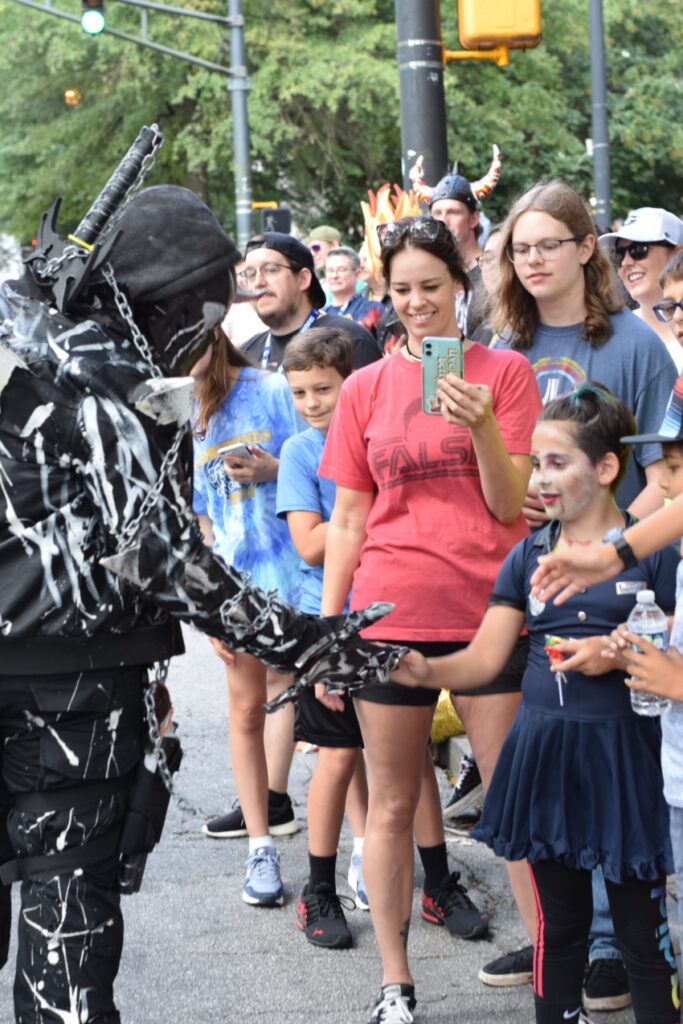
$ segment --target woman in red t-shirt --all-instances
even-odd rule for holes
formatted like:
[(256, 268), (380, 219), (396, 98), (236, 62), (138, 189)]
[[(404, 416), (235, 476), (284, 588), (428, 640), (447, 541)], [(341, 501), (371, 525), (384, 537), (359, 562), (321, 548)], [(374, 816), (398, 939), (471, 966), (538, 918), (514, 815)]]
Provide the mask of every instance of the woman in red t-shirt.
[[(319, 471), (337, 484), (335, 508), (329, 525), (324, 567), (323, 615), (339, 613), (352, 586), (351, 608), (361, 607), (369, 600), (392, 600), (394, 612), (364, 633), (370, 638), (402, 643), (436, 655), (463, 647), (476, 633), (500, 564), (511, 547), (529, 532), (521, 513), (530, 472), (529, 445), (541, 402), (532, 369), (520, 353), (493, 350), (464, 339), (455, 319), (455, 295), (469, 284), (452, 232), (433, 218), (413, 218), (388, 225), (382, 240), (383, 270), (394, 306), (408, 336), (404, 347), (388, 358), (358, 371), (344, 382)], [(416, 1000), (406, 950), (412, 900), (414, 829), (425, 874), (421, 916), (465, 938), (484, 938), (489, 920), (470, 901), (456, 871), (449, 874), (438, 788), (427, 746), (436, 693), (392, 684), (365, 688), (355, 700), (369, 768), (370, 800), (363, 862), (373, 920), (384, 967), (384, 980), (370, 1024), (394, 1019), (398, 1008), (409, 1022)], [(522, 666), (508, 671), (478, 696), (456, 697), (485, 786), (518, 703)], [(441, 417), (423, 413), (421, 395), (421, 341), (428, 336), (462, 337), (464, 352), (464, 378), (448, 377), (439, 388)], [(339, 697), (321, 695), (329, 707), (340, 705)]]

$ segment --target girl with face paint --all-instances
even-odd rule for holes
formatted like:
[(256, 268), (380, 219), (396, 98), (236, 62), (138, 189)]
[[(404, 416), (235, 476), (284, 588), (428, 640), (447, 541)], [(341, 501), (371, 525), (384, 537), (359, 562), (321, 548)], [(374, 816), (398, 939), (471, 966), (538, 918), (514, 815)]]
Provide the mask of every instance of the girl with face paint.
[[(459, 689), (483, 685), (498, 673), (524, 626), (529, 634), (530, 648), (519, 710), (499, 757), (475, 835), (508, 861), (528, 859), (537, 909), (533, 969), (536, 1024), (580, 1024), (582, 1017), (582, 985), (592, 913), (591, 869), (602, 866), (615, 928), (629, 979), (636, 1021), (679, 1022), (678, 982), (666, 916), (666, 875), (673, 870), (667, 811), (662, 791), (659, 723), (633, 713), (624, 680), (627, 663), (603, 658), (601, 638), (626, 619), (639, 589), (653, 589), (662, 607), (673, 608), (677, 555), (670, 549), (643, 559), (608, 583), (595, 585), (557, 606), (531, 594), (530, 579), (540, 555), (555, 548), (599, 546), (606, 531), (633, 521), (615, 504), (614, 493), (626, 468), (630, 450), (619, 438), (633, 433), (634, 419), (627, 407), (600, 385), (588, 383), (546, 405), (534, 430), (531, 452), (536, 486), (552, 521), (513, 548), (501, 567), (487, 611), (477, 634), (467, 649), (444, 658), (424, 660), (415, 652), (393, 678), (408, 684)], [(563, 638), (552, 646), (553, 662), (549, 657), (549, 638)]]

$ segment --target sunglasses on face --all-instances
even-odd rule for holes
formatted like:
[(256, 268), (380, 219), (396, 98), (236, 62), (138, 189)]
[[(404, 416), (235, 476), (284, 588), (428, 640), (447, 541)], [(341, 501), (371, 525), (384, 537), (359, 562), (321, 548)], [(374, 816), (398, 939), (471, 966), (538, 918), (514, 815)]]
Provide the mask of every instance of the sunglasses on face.
[(627, 253), (633, 260), (637, 262), (645, 259), (651, 246), (656, 245), (668, 248), (674, 248), (669, 243), (659, 242), (633, 242), (628, 245), (623, 247), (616, 247), (614, 253), (614, 259), (617, 267), (621, 266)]
[(450, 230), (442, 221), (427, 217), (423, 218), (415, 218), (408, 220), (381, 224), (377, 226), (377, 232), (381, 248), (387, 248), (396, 244), (405, 237), (427, 241), (435, 241), (439, 235), (445, 233), (452, 237)]
[(655, 315), (660, 322), (671, 322), (675, 315), (677, 308), (683, 313), (683, 302), (677, 302), (670, 300), (665, 300), (654, 305), (653, 308)]

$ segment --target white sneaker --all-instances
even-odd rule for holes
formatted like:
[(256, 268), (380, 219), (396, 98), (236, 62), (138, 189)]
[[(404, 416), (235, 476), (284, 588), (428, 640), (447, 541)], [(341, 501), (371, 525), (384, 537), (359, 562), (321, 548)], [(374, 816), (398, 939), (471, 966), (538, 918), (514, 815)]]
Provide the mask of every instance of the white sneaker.
[(367, 911), (370, 909), (364, 880), (362, 872), (362, 858), (360, 853), (352, 853), (347, 879), (348, 883), (354, 894), (355, 905), (358, 909)]
[(284, 896), (280, 873), (280, 858), (274, 846), (263, 846), (255, 850), (248, 858), (246, 862), (246, 876), (242, 895), (243, 901), (251, 905), (266, 906), (279, 906), (283, 904)]
[(413, 1024), (414, 1020), (412, 1012), (415, 1008), (416, 1004), (413, 985), (403, 984), (390, 984), (382, 987), (371, 1017), (369, 1024)]

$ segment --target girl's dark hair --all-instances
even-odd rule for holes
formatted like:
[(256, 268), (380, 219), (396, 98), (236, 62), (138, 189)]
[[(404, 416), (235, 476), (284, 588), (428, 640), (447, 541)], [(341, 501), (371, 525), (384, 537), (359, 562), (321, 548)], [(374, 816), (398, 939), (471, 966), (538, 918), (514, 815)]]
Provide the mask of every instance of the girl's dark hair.
[(605, 386), (595, 381), (586, 381), (575, 388), (572, 392), (548, 402), (543, 408), (537, 423), (552, 421), (570, 421), (574, 426), (576, 443), (595, 466), (606, 453), (612, 452), (618, 456), (620, 467), (619, 472), (609, 488), (613, 494), (625, 476), (632, 445), (622, 443), (620, 437), (633, 436), (638, 432), (633, 412)]
[[(498, 300), (493, 316), (493, 326), (498, 333), (508, 330), (512, 336), (512, 347), (521, 350), (530, 348), (539, 320), (537, 302), (523, 286), (505, 252), (511, 243), (515, 225), (521, 215), (532, 210), (546, 213), (566, 226), (570, 236), (583, 240), (590, 234), (598, 236), (590, 211), (581, 197), (571, 186), (558, 180), (538, 183), (516, 200), (510, 210), (502, 228)], [(585, 285), (584, 298), (587, 313), (582, 326), (583, 336), (591, 346), (598, 347), (608, 340), (613, 331), (609, 316), (624, 307), (619, 295), (614, 271), (606, 254), (596, 241), (592, 254), (583, 268)]]
[(389, 244), (382, 243), (381, 252), (382, 271), (386, 282), (390, 285), (391, 275), (391, 264), (396, 254), (410, 248), (418, 248), (430, 253), (445, 264), (452, 278), (458, 282), (467, 296), (471, 289), (470, 281), (456, 242), (452, 233), (444, 223), (430, 217), (407, 217), (391, 224), (391, 235), (397, 239)]
[[(296, 336), (287, 344), (283, 361), (284, 372), (307, 370), (315, 366), (322, 367), (332, 367), (344, 378), (348, 377), (353, 370), (353, 349), (347, 334), (339, 328), (319, 326), (310, 329)], [(330, 251), (336, 253), (336, 249)]]
[(254, 364), (243, 352), (232, 343), (221, 327), (217, 326), (214, 330), (214, 338), (212, 358), (207, 374), (201, 381), (197, 381), (195, 388), (195, 397), (198, 403), (198, 410), (193, 434), (201, 441), (205, 437), (210, 419), (216, 414), (238, 378), (240, 368), (253, 368)]
[(673, 282), (683, 281), (683, 250), (675, 254), (668, 262), (662, 271), (658, 280), (659, 285), (663, 289)]

